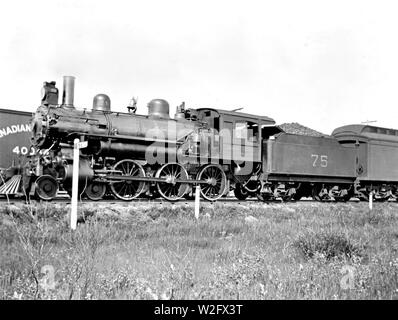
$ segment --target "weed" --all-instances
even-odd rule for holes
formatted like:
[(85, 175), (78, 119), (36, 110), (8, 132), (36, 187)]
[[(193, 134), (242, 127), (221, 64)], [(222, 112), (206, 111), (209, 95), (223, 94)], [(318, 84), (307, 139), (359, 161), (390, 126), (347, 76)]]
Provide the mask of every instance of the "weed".
[(348, 239), (345, 235), (337, 232), (324, 232), (316, 233), (311, 232), (300, 236), (295, 244), (302, 252), (307, 258), (313, 258), (316, 254), (324, 256), (327, 261), (335, 257), (344, 257), (351, 258), (355, 256), (361, 256), (362, 252), (361, 248)]

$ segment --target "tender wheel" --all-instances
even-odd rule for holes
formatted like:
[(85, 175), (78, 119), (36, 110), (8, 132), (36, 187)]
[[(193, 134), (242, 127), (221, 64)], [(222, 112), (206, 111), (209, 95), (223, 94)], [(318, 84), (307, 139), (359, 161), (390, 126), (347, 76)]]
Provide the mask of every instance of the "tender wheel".
[(89, 183), (85, 190), (85, 193), (86, 195), (90, 200), (97, 201), (101, 199), (102, 199), (105, 194), (106, 190), (106, 185), (103, 183), (92, 181), (94, 182)]
[(385, 188), (381, 188), (381, 189), (374, 193), (374, 200), (378, 202), (385, 202), (389, 200), (392, 195), (392, 193), (390, 189)]
[(180, 180), (188, 180), (188, 174), (185, 168), (181, 165), (177, 163), (164, 164), (157, 172), (155, 177), (164, 179), (166, 181), (157, 183), (157, 189), (160, 195), (165, 199), (169, 201), (175, 201), (181, 199), (188, 191), (189, 187), (190, 186), (186, 183), (177, 182)]
[(43, 175), (39, 177), (38, 177), (35, 182), (35, 190), (36, 194), (40, 199), (48, 201), (53, 199), (57, 194), (58, 190), (58, 183), (55, 178), (49, 175)]
[[(110, 186), (112, 193), (118, 198), (122, 200), (128, 201), (134, 199), (139, 196), (143, 189), (146, 184), (142, 181), (138, 181), (120, 180), (122, 181), (111, 182)], [(120, 161), (114, 165), (113, 170), (117, 171), (116, 175), (135, 177), (145, 177), (145, 172), (143, 168), (140, 164), (133, 160), (126, 159)]]
[(312, 196), (313, 200), (318, 201), (325, 201), (330, 199), (330, 197), (328, 193), (326, 188), (325, 188), (320, 185), (315, 185), (312, 189)]
[(335, 201), (338, 202), (346, 202), (350, 200), (353, 196), (352, 192), (351, 191), (346, 189), (343, 189), (339, 192), (341, 193), (336, 196), (334, 196)]
[(204, 167), (199, 173), (196, 180), (201, 180), (206, 183), (201, 183), (201, 195), (206, 199), (210, 201), (215, 201), (222, 197), (225, 191), (226, 185), (226, 176), (223, 170), (219, 166), (210, 164)]

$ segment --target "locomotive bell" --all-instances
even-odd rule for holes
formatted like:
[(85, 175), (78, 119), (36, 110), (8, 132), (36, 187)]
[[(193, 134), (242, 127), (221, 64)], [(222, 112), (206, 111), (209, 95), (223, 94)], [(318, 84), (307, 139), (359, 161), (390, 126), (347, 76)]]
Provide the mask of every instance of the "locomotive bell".
[(169, 119), (169, 105), (167, 101), (162, 99), (152, 99), (148, 104), (148, 116), (151, 117)]
[(111, 102), (109, 96), (105, 94), (97, 94), (93, 99), (93, 110), (98, 111), (109, 111), (111, 110), (110, 105), (111, 107)]

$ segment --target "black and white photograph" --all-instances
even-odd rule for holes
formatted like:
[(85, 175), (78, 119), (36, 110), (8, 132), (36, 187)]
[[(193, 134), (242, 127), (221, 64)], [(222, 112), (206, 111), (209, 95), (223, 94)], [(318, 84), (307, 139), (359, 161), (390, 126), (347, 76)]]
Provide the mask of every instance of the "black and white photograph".
[(295, 1), (159, 0), (137, 1), (19, 0), (2, 3), (0, 27), (0, 300), (117, 300), (152, 301), (145, 312), (156, 319), (244, 315), (256, 302), (274, 300), (398, 300), (398, 119), (398, 22), (395, 1)]

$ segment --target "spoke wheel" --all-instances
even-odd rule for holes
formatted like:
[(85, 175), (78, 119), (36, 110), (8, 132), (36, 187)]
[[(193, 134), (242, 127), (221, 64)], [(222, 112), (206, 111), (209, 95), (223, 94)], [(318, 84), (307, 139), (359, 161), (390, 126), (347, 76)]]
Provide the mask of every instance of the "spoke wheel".
[(206, 200), (213, 201), (217, 200), (222, 197), (225, 191), (226, 187), (226, 177), (225, 173), (219, 166), (215, 165), (206, 165), (199, 173), (197, 179), (206, 182), (201, 184), (201, 194)]
[(186, 183), (177, 182), (180, 180), (188, 180), (188, 174), (185, 168), (181, 165), (177, 163), (164, 164), (157, 172), (155, 177), (164, 179), (166, 181), (157, 183), (157, 189), (160, 195), (165, 199), (169, 201), (175, 201), (181, 199), (188, 191), (189, 187), (190, 186)]
[(49, 175), (42, 175), (36, 179), (35, 184), (36, 186), (35, 191), (37, 195), (40, 199), (48, 201), (53, 199), (57, 194), (58, 190), (58, 183), (55, 178)]
[(103, 183), (92, 181), (94, 182), (89, 183), (85, 191), (86, 196), (91, 200), (96, 201), (102, 199), (105, 194), (106, 190), (106, 185)]
[[(142, 191), (145, 185), (144, 181), (134, 181), (123, 180), (110, 183), (110, 187), (113, 194), (118, 198), (122, 200), (128, 201), (134, 199), (138, 197)], [(141, 177), (145, 177), (145, 172), (143, 168), (140, 164), (133, 160), (126, 159), (120, 161), (114, 165), (113, 170), (118, 172), (114, 174), (118, 174), (122, 176)]]

